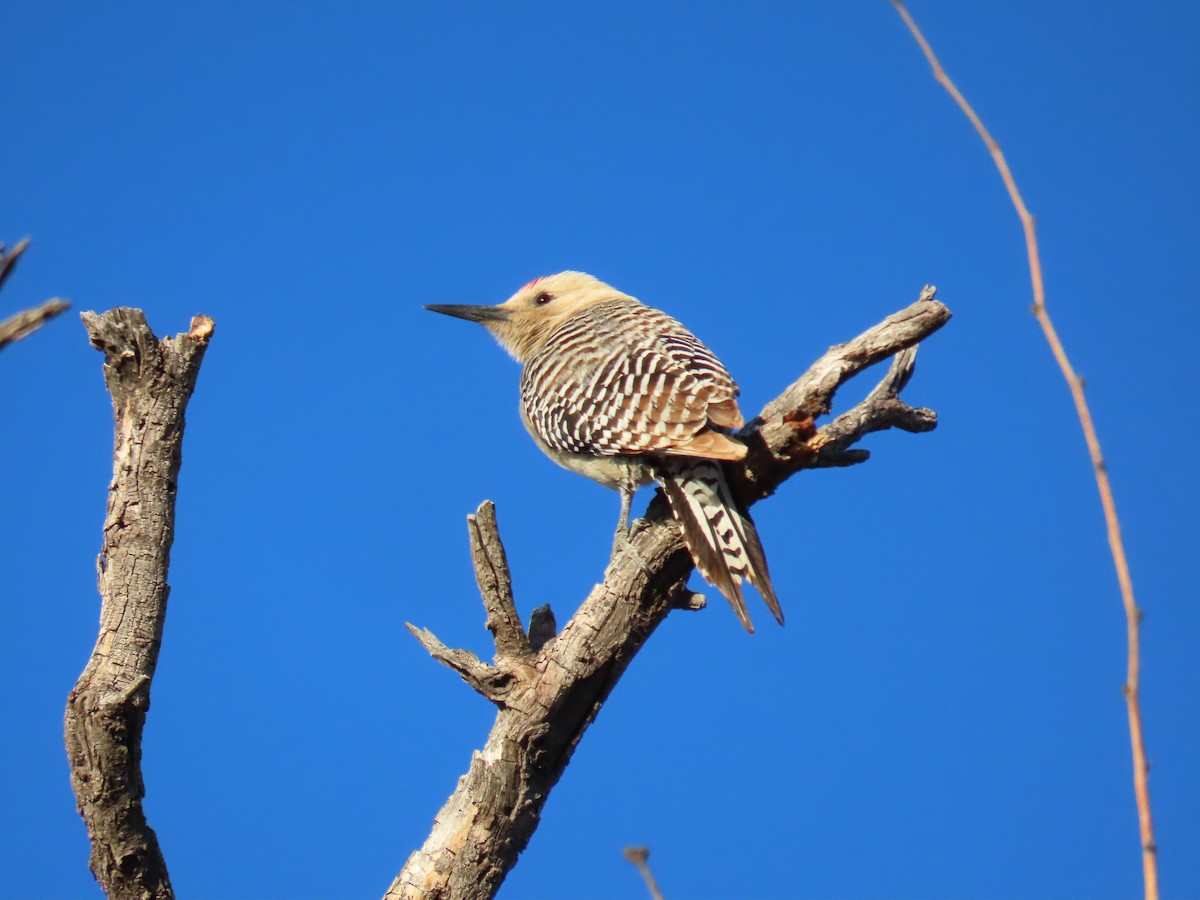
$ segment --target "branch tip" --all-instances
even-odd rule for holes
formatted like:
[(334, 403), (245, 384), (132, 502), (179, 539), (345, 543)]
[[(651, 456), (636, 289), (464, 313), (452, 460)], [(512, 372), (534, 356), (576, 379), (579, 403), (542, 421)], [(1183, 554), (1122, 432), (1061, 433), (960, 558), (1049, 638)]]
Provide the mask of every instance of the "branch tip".
[(506, 674), (480, 660), (478, 656), (468, 650), (449, 648), (428, 629), (423, 629), (406, 622), (406, 627), (434, 659), (458, 673), (461, 678), (475, 690), (491, 702), (503, 705), (503, 691), (499, 688), (509, 679)]
[(21, 256), (29, 245), (30, 240), (27, 236), (17, 241), (11, 250), (6, 251), (4, 244), (0, 242), (0, 287), (2, 287), (5, 281), (15, 267)]
[(37, 306), (18, 313), (0, 323), (0, 348), (28, 336), (40, 328), (47, 322), (69, 308), (69, 303), (61, 298), (55, 298)]
[(480, 593), (487, 615), (486, 627), (492, 633), (497, 657), (512, 656), (522, 657), (530, 655), (533, 650), (517, 611), (512, 591), (511, 575), (499, 531), (494, 504), (488, 499), (479, 505), (476, 513), (467, 517), (471, 556)]
[(648, 847), (642, 846), (630, 846), (623, 849), (623, 854), (627, 861), (632, 863), (648, 861), (649, 851)]
[(530, 646), (534, 653), (540, 652), (545, 645), (556, 636), (557, 632), (556, 618), (549, 603), (538, 607), (531, 613), (528, 631), (528, 637)]
[(952, 316), (949, 309), (938, 300), (924, 298), (927, 291), (923, 290), (920, 299), (849, 341), (831, 348), (777, 398), (769, 403), (760, 414), (767, 430), (784, 415), (818, 417), (830, 411), (835, 393), (847, 381), (860, 372), (927, 338), (946, 324)]
[(632, 846), (624, 849), (623, 854), (626, 859), (637, 868), (645, 883), (652, 900), (663, 900), (663, 895), (649, 867), (648, 861), (650, 853), (649, 848), (645, 846)]

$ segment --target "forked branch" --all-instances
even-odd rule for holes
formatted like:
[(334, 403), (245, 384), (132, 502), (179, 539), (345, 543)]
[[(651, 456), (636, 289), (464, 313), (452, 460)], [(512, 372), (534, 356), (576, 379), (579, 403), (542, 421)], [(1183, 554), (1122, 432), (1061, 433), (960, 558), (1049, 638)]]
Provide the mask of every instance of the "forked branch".
[(146, 820), (142, 806), (141, 741), (162, 634), (168, 594), (167, 571), (172, 541), (185, 412), (214, 326), (211, 318), (196, 316), (188, 333), (160, 340), (150, 331), (140, 310), (119, 308), (99, 315), (87, 311), (82, 317), (93, 345), (105, 353), (104, 376), (114, 407), (114, 458), (101, 551), (96, 561), (101, 604), (99, 637), (85, 669), (67, 699), (65, 735), (73, 789), (91, 841), (91, 870), (109, 898), (170, 898), (174, 896), (157, 838)]

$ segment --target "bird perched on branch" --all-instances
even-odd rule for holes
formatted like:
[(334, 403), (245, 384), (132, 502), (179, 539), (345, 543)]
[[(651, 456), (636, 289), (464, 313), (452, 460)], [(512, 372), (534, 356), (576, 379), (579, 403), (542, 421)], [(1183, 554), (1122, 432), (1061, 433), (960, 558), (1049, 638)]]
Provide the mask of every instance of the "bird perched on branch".
[(676, 320), (585, 273), (568, 271), (532, 280), (499, 306), (429, 305), (429, 310), (481, 323), (524, 368), (520, 380), (522, 420), (538, 446), (558, 464), (621, 492), (621, 510), (616, 539), (629, 541), (628, 522), (632, 497), (637, 487), (656, 481), (663, 487), (692, 558), (703, 577), (725, 595), (747, 631), (754, 631), (740, 587), (744, 579), (756, 586), (780, 625), (784, 621), (754, 524), (730, 493), (721, 462), (743, 460), (748, 448), (728, 433), (744, 424), (733, 379), (711, 351)]

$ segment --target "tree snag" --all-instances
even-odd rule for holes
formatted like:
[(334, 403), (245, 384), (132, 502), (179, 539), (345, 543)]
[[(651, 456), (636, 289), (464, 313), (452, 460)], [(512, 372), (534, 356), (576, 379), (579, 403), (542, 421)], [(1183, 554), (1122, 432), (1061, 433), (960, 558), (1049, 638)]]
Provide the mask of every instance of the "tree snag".
[[(491, 665), (467, 650), (449, 649), (429, 631), (407, 626), (434, 658), (455, 670), (473, 688), (499, 708), (484, 750), (473, 752), (470, 767), (436, 817), (429, 838), (409, 859), (386, 893), (387, 898), (492, 898), (536, 829), (545, 800), (569, 762), (574, 749), (632, 658), (673, 608), (696, 609), (704, 603), (686, 587), (693, 564), (661, 491), (630, 535), (636, 554), (617, 552), (600, 583), (556, 636), (553, 632), (554, 615), (540, 607), (527, 633), (521, 624), (511, 593), (511, 581), (491, 502), (486, 500), (469, 520), (472, 557), (496, 651)], [(943, 326), (951, 316), (927, 286), (919, 300), (846, 344), (834, 346), (738, 434), (750, 449), (743, 464), (727, 466), (731, 486), (748, 504), (767, 496), (799, 469), (853, 465), (867, 460), (868, 451), (849, 449), (869, 433), (895, 427), (915, 433), (934, 429), (937, 421), (933, 411), (909, 407), (898, 396), (912, 376), (917, 343)], [(835, 391), (858, 371), (893, 356), (888, 373), (862, 402), (818, 429), (812, 420), (829, 412)]]
[(213, 321), (204, 315), (193, 318), (189, 332), (160, 340), (150, 331), (140, 309), (117, 308), (99, 315), (87, 311), (81, 316), (93, 346), (105, 353), (104, 376), (114, 407), (114, 456), (101, 551), (97, 559), (98, 587), (102, 599), (99, 635), (92, 656), (66, 702), (65, 736), (73, 789), (91, 841), (90, 868), (109, 898), (170, 898), (174, 895), (154, 831), (147, 824), (142, 805), (141, 740), (161, 639), (169, 589), (167, 578), (186, 407), (213, 329)]

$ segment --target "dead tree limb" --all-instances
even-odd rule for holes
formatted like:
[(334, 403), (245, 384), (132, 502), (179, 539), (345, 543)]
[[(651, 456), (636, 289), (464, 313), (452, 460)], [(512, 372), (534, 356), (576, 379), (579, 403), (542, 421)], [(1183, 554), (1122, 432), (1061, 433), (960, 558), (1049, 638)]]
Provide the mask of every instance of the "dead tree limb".
[[(545, 800), (569, 762), (574, 749), (632, 658), (674, 607), (695, 608), (701, 604), (686, 586), (693, 564), (661, 493), (634, 527), (631, 539), (637, 554), (617, 553), (599, 583), (557, 635), (547, 634), (548, 611), (537, 616), (537, 650), (516, 621), (508, 572), (491, 503), (486, 501), (470, 520), (473, 559), (495, 644), (495, 661), (489, 665), (467, 651), (449, 649), (430, 633), (408, 626), (435, 658), (457, 671), (472, 687), (500, 708), (484, 749), (473, 754), (468, 771), (436, 817), (429, 839), (409, 859), (390, 887), (386, 898), (492, 898), (537, 827)], [(861, 463), (867, 454), (849, 448), (868, 433), (893, 427), (922, 432), (936, 427), (935, 413), (906, 406), (898, 395), (911, 375), (915, 354), (907, 351), (947, 322), (950, 312), (926, 288), (919, 301), (847, 343), (832, 348), (740, 433), (751, 449), (741, 469), (730, 472), (731, 484), (750, 502), (768, 495), (798, 469)], [(899, 354), (885, 377), (863, 402), (823, 427), (814, 426), (814, 417), (829, 412), (835, 390), (860, 370)]]
[(114, 456), (101, 551), (97, 559), (98, 587), (102, 598), (99, 636), (89, 662), (67, 699), (65, 735), (73, 789), (92, 844), (90, 868), (109, 898), (172, 898), (173, 893), (154, 831), (148, 825), (142, 808), (141, 741), (162, 634), (169, 588), (167, 582), (185, 413), (214, 324), (206, 315), (193, 318), (189, 332), (158, 340), (148, 327), (141, 310), (120, 308), (98, 315), (88, 311), (81, 315), (93, 346), (105, 353), (104, 376), (114, 406)]
[[(51, 319), (69, 308), (69, 303), (61, 299), (55, 298), (33, 308), (22, 311), (0, 322), (0, 349), (27, 336)], [(0, 242), (0, 286), (1, 288), (15, 267), (17, 262), (30, 243), (27, 238), (21, 240), (8, 252)]]

